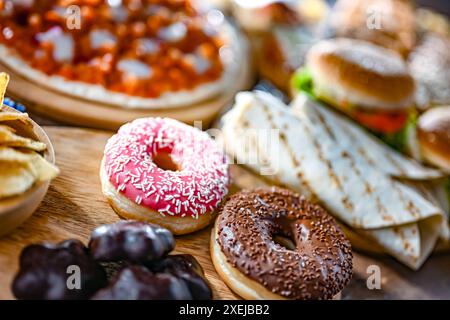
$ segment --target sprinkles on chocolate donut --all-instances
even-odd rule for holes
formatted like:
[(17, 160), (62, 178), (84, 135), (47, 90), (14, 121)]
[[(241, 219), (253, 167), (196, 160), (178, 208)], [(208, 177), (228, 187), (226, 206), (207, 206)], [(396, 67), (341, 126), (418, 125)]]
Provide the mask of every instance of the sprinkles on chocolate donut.
[(212, 237), (211, 252), (215, 267), (226, 283), (238, 294), (247, 299), (330, 299), (337, 295), (347, 285), (352, 275), (352, 255), (350, 242), (346, 238), (333, 218), (321, 207), (311, 203), (297, 194), (287, 190), (278, 188), (243, 191), (234, 195), (221, 208)]

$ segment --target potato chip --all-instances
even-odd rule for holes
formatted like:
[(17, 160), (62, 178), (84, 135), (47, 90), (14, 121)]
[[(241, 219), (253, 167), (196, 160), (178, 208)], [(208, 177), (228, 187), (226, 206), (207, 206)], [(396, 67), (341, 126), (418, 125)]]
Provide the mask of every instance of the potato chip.
[(35, 178), (30, 170), (27, 165), (25, 165), (15, 162), (0, 162), (0, 199), (17, 195), (23, 193), (31, 187), (35, 182)]
[(5, 73), (0, 73), (0, 107), (3, 106), (3, 101), (6, 90), (9, 80), (9, 75)]
[(6, 147), (0, 147), (0, 162), (10, 162), (27, 163), (31, 161), (32, 161), (32, 154), (18, 151), (12, 148)]
[(28, 165), (31, 169), (37, 181), (41, 181), (50, 180), (56, 177), (59, 173), (59, 169), (55, 166), (46, 160), (39, 154), (35, 152), (19, 151), (15, 149), (6, 147), (0, 147), (0, 162), (9, 162), (18, 163), (22, 165)]
[(32, 157), (32, 161), (29, 164), (33, 170), (33, 172), (38, 182), (44, 181), (48, 181), (54, 179), (59, 173), (59, 169), (54, 165), (49, 162), (40, 155), (40, 154), (34, 152), (30, 154), (33, 156)]
[(25, 148), (39, 152), (46, 150), (46, 144), (44, 143), (20, 136), (15, 134), (15, 130), (11, 127), (0, 125), (0, 146), (18, 147)]
[(35, 183), (50, 180), (56, 177), (59, 173), (59, 169), (55, 166), (47, 161), (39, 154), (33, 151), (19, 151), (15, 149), (7, 147), (0, 147), (0, 181), (3, 181), (0, 185), (0, 198), (16, 195), (25, 191)]
[(15, 162), (23, 164), (30, 163), (28, 162), (32, 161), (32, 157), (30, 154), (18, 151), (12, 148), (6, 147), (0, 147), (0, 162)]
[[(26, 113), (4, 111), (3, 100), (9, 78), (6, 73), (0, 73), (0, 199), (7, 197), (14, 196), (25, 192), (37, 182), (48, 181), (56, 177), (59, 173), (59, 169), (54, 165), (47, 161), (39, 152), (46, 150), (46, 144), (17, 134), (16, 129), (28, 136), (33, 136), (34, 130), (33, 123)], [(20, 127), (15, 125), (20, 121)]]
[(5, 121), (12, 121), (17, 120), (31, 127), (32, 126), (31, 123), (30, 119), (27, 113), (14, 112), (10, 112), (6, 111), (7, 112), (0, 112), (0, 122)]

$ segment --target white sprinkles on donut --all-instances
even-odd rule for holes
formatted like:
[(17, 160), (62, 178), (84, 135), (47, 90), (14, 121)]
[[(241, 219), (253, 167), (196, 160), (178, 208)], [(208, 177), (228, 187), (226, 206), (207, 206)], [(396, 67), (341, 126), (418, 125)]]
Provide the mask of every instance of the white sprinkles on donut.
[[(187, 215), (197, 219), (199, 215), (214, 211), (228, 192), (228, 186), (230, 181), (228, 167), (224, 153), (206, 133), (198, 129), (168, 118), (145, 118), (136, 120), (121, 127), (116, 135), (110, 138), (105, 148), (105, 171), (112, 185), (125, 196), (136, 203), (158, 212), (163, 216), (178, 216), (183, 217)], [(153, 157), (160, 152), (168, 153), (181, 170), (172, 171), (159, 168), (153, 161)]]

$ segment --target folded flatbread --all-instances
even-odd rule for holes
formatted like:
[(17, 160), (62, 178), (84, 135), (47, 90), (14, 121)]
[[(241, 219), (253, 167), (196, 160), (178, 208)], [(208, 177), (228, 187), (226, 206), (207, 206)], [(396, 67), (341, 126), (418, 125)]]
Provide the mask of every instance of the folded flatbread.
[(308, 113), (313, 121), (320, 121), (320, 127), (322, 127), (335, 137), (335, 140), (354, 157), (362, 157), (371, 165), (394, 177), (416, 180), (427, 180), (431, 179), (442, 178), (444, 175), (441, 171), (425, 167), (413, 159), (406, 157), (399, 153), (394, 151), (389, 147), (374, 136), (369, 134), (361, 127), (357, 125), (344, 116), (339, 114), (308, 99), (308, 96), (301, 94), (292, 104), (293, 112), (297, 114)]
[[(242, 92), (236, 98), (236, 105), (224, 116), (222, 125), (223, 139), (226, 150), (241, 163), (260, 173), (267, 173), (266, 177), (275, 183), (292, 189), (322, 204), (337, 218), (354, 232), (379, 246), (386, 252), (413, 269), (417, 269), (421, 266), (433, 249), (439, 237), (448, 237), (444, 216), (441, 208), (427, 199), (412, 187), (395, 178), (420, 180), (441, 178), (443, 173), (427, 168), (385, 147), (367, 133), (341, 116), (310, 100), (304, 96), (298, 97), (291, 109), (269, 94), (261, 92)], [(278, 138), (276, 142), (258, 138), (268, 134), (273, 137), (273, 132), (277, 132)]]

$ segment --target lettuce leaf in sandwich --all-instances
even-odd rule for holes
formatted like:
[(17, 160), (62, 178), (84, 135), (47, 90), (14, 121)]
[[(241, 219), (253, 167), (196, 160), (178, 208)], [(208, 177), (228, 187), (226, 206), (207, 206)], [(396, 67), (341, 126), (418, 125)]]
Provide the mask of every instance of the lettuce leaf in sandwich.
[[(417, 113), (414, 111), (410, 111), (407, 116), (407, 120), (401, 129), (397, 131), (385, 133), (370, 129), (362, 125), (355, 119), (352, 119), (364, 128), (376, 136), (388, 145), (399, 152), (403, 152), (407, 151), (409, 137), (412, 131), (416, 129), (417, 119)], [(315, 88), (311, 71), (306, 67), (301, 67), (293, 75), (291, 79), (291, 91), (294, 97), (299, 91), (307, 95), (312, 99), (332, 107), (333, 102), (322, 95)], [(350, 105), (347, 101), (346, 108), (349, 116), (353, 118), (351, 114), (357, 107)]]
[(417, 113), (411, 111), (408, 115), (408, 119), (406, 125), (399, 131), (392, 133), (379, 133), (372, 131), (373, 135), (374, 134), (388, 145), (394, 149), (402, 153), (408, 151), (408, 139), (412, 132), (416, 130), (417, 120)]
[(314, 99), (316, 99), (315, 96), (313, 89), (314, 89), (312, 75), (308, 68), (304, 67), (302, 67), (295, 71), (291, 79), (291, 90), (293, 91), (293, 95), (294, 95), (300, 91), (307, 94), (309, 96)]

